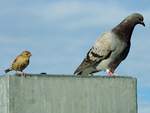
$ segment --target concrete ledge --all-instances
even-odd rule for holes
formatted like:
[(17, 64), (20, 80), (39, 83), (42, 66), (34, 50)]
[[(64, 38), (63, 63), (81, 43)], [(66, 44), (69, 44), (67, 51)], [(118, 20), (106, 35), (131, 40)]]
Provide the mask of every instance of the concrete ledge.
[(41, 75), (37, 76), (32, 74), (31, 77), (27, 76), (28, 77), (6, 76), (0, 77), (0, 113), (137, 113), (137, 99), (136, 92), (137, 94), (136, 83), (136, 79), (131, 77), (102, 77), (98, 76), (90, 77), (85, 77), (65, 76)]

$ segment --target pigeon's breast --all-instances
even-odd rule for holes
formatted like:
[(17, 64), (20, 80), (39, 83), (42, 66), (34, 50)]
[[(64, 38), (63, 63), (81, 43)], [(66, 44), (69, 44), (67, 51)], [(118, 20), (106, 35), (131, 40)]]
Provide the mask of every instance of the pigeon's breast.
[(127, 57), (130, 47), (130, 46), (131, 45), (126, 42), (119, 39), (121, 38), (115, 37), (113, 41), (113, 46), (114, 50), (111, 55), (110, 58), (111, 59), (107, 59), (111, 62), (108, 62), (108, 64), (107, 68), (111, 69), (113, 72), (121, 62), (122, 61)]
[(123, 57), (124, 52), (128, 46), (126, 42), (121, 41), (116, 35), (114, 35), (110, 38), (112, 38), (112, 42), (111, 46), (112, 52), (110, 56), (111, 57), (107, 57), (109, 58), (103, 60), (97, 65), (96, 69), (99, 70), (104, 70), (108, 69), (115, 70), (116, 68), (120, 63), (123, 59), (122, 57)]
[(121, 40), (116, 36), (112, 42), (112, 51), (113, 49), (111, 56), (109, 56), (113, 59), (117, 59), (115, 58), (119, 59), (118, 58), (122, 57), (122, 52), (123, 54), (124, 50), (127, 50), (125, 49), (129, 47), (128, 46), (127, 42)]

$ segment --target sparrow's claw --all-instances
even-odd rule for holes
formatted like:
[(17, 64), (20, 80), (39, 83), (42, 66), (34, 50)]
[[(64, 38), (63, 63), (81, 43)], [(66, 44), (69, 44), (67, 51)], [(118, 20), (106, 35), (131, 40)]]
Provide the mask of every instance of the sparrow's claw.
[(16, 75), (22, 77), (20, 76), (26, 77), (27, 76), (26, 73), (17, 71), (16, 74)]

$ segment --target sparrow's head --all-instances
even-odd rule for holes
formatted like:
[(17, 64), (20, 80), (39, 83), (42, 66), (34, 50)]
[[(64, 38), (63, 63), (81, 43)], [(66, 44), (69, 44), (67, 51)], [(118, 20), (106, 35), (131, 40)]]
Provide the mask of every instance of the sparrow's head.
[(141, 14), (137, 13), (134, 13), (130, 15), (123, 21), (126, 22), (127, 22), (134, 25), (140, 24), (144, 26), (145, 26), (144, 19), (144, 18)]
[(24, 51), (20, 54), (23, 56), (28, 57), (32, 56), (31, 52), (27, 51)]

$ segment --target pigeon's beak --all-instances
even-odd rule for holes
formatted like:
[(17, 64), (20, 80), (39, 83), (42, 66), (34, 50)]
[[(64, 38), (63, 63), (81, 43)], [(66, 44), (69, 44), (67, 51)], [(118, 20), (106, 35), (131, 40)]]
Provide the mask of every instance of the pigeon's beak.
[(145, 23), (142, 21), (139, 23), (145, 27)]

